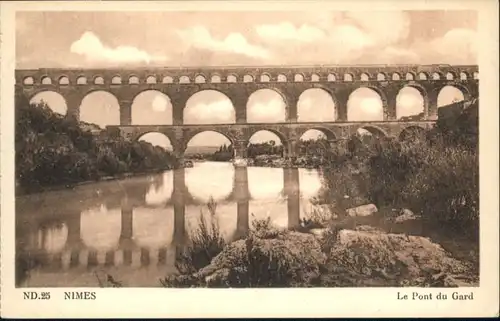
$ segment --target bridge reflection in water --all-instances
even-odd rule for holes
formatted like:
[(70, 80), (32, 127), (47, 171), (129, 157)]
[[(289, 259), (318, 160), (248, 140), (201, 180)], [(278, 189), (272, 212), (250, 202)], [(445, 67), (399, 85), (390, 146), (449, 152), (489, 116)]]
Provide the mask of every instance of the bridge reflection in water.
[[(128, 272), (156, 268), (160, 276), (173, 268), (175, 259), (187, 242), (188, 236), (197, 226), (201, 214), (206, 219), (209, 215), (206, 204), (212, 197), (217, 205), (215, 217), (226, 240), (230, 241), (243, 237), (248, 233), (252, 220), (269, 217), (278, 226), (293, 228), (299, 225), (300, 217), (305, 214), (312, 198), (321, 192), (321, 175), (315, 170), (247, 167), (234, 167), (229, 163), (198, 163), (192, 168), (175, 170), (156, 175), (111, 182), (104, 182), (81, 186), (74, 189), (19, 197), (17, 202), (18, 257), (23, 259), (36, 258), (40, 265), (31, 274), (28, 286), (37, 286), (36, 277), (43, 278), (44, 273), (58, 274), (67, 273), (74, 276), (67, 286), (95, 286), (86, 281), (78, 281), (78, 274), (87, 273), (95, 268), (118, 272), (124, 279), (132, 275)], [(49, 281), (44, 280), (42, 284), (46, 286)]]

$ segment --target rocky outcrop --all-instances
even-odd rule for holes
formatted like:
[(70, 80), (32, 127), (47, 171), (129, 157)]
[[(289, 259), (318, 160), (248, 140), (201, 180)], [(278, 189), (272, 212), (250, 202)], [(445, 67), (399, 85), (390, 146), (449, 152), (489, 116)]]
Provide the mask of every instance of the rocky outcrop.
[(414, 214), (411, 210), (403, 208), (404, 209), (401, 209), (398, 216), (394, 218), (394, 222), (397, 223), (402, 223), (408, 221), (416, 220), (421, 218), (421, 217)]
[(350, 208), (346, 210), (347, 215), (351, 217), (360, 217), (369, 216), (377, 212), (377, 207), (373, 204), (369, 204), (365, 205), (362, 205), (354, 208)]
[(320, 286), (337, 287), (390, 286), (431, 286), (442, 287), (475, 286), (479, 280), (471, 265), (453, 258), (439, 245), (424, 237), (401, 234), (388, 233), (378, 228), (366, 225), (349, 228), (336, 227), (317, 229), (313, 229), (306, 233), (276, 229), (266, 224), (254, 227), (248, 238), (229, 244), (222, 252), (212, 259), (211, 263), (193, 274), (167, 278), (170, 286), (225, 287), (297, 287)]
[(340, 230), (337, 234), (337, 244), (330, 250), (328, 264), (330, 268), (329, 281), (338, 286), (424, 286), (457, 286), (461, 284), (474, 284), (475, 280), (467, 272), (471, 270), (469, 265), (453, 258), (438, 244), (432, 242), (425, 237), (386, 233), (371, 227), (359, 227), (354, 230)]
[(312, 285), (319, 280), (321, 266), (325, 263), (326, 257), (321, 251), (320, 245), (314, 235), (296, 232), (281, 232), (273, 235), (259, 237), (253, 234), (245, 240), (240, 240), (230, 244), (206, 266), (193, 275), (176, 277), (176, 282), (181, 282), (192, 285), (210, 287), (254, 287), (305, 286)]

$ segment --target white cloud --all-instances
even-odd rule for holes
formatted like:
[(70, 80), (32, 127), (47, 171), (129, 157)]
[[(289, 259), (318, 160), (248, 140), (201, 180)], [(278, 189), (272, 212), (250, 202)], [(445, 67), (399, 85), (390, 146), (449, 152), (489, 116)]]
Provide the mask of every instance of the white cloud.
[(257, 33), (260, 37), (270, 41), (279, 40), (284, 40), (288, 41), (291, 40), (305, 42), (312, 42), (324, 39), (326, 35), (324, 31), (320, 29), (310, 25), (304, 24), (298, 27), (289, 22), (283, 22), (278, 24), (269, 24), (257, 26), (255, 28)]
[(421, 57), (417, 53), (409, 49), (392, 46), (390, 46), (381, 50), (377, 58), (380, 63), (406, 64), (419, 63)]
[(244, 36), (240, 33), (235, 32), (231, 33), (221, 40), (214, 38), (206, 27), (202, 26), (193, 26), (193, 27), (177, 31), (178, 36), (187, 44), (195, 48), (204, 49), (215, 51), (235, 53), (252, 57), (264, 59), (271, 56), (268, 50), (256, 45), (250, 44)]
[(430, 45), (427, 50), (431, 49), (452, 63), (470, 63), (471, 60), (477, 60), (478, 35), (476, 31), (469, 29), (456, 28), (449, 31), (442, 37), (431, 41)]
[(407, 13), (399, 11), (351, 11), (346, 14), (347, 18), (353, 20), (358, 27), (359, 25), (363, 32), (367, 33), (368, 37), (375, 43), (381, 46), (395, 43), (400, 40), (406, 38), (409, 32), (410, 19)]
[(123, 63), (136, 62), (149, 63), (155, 60), (166, 60), (166, 57), (158, 57), (152, 56), (147, 52), (131, 46), (120, 46), (113, 48), (107, 46), (102, 43), (98, 36), (91, 32), (86, 31), (79, 39), (72, 43), (70, 50), (72, 52), (84, 56), (87, 60), (95, 62), (112, 62)]

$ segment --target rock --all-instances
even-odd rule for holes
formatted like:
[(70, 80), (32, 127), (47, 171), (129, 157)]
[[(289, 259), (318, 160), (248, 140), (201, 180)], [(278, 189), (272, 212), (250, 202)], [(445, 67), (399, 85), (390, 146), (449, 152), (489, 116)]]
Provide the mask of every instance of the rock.
[(334, 212), (333, 205), (331, 204), (318, 204), (314, 205), (311, 205), (310, 212), (311, 212), (311, 216), (316, 218), (320, 218), (325, 221), (322, 223), (326, 223), (329, 220), (338, 218), (338, 215)]
[(209, 265), (199, 270), (192, 278), (203, 281), (205, 286), (211, 287), (226, 286), (224, 287), (280, 285), (285, 286), (304, 285), (311, 284), (320, 277), (320, 266), (325, 263), (326, 258), (320, 247), (319, 243), (314, 235), (295, 232), (279, 233), (275, 238), (263, 239), (255, 236), (251, 236), (245, 240), (241, 240), (231, 243), (218, 255), (212, 261)]
[(233, 161), (233, 165), (237, 167), (243, 167), (247, 166), (247, 160), (243, 158), (235, 158)]
[[(471, 269), (469, 265), (449, 256), (441, 246), (432, 242), (428, 238), (417, 236), (408, 236), (404, 234), (388, 234), (381, 231), (371, 230), (358, 231), (345, 229), (339, 231), (337, 237), (337, 244), (331, 249), (329, 257), (333, 264), (362, 275), (367, 273), (362, 269), (367, 267), (375, 271), (383, 271), (405, 282), (414, 283), (423, 278), (427, 280), (429, 275), (435, 275), (438, 280), (444, 275), (451, 275), (462, 274)], [(437, 281), (431, 278), (428, 282), (433, 283)]]
[(397, 216), (394, 220), (395, 223), (402, 223), (406, 221), (419, 219), (420, 217), (415, 215), (411, 210), (407, 209), (403, 209), (399, 212), (399, 216)]
[(374, 232), (382, 232), (384, 231), (379, 228), (368, 225), (358, 225), (360, 226), (356, 226), (354, 230), (357, 231)]
[(313, 228), (315, 229), (311, 229), (310, 232), (314, 235), (318, 237), (322, 237), (324, 233), (329, 229), (327, 228)]
[(372, 215), (372, 214), (378, 212), (377, 207), (373, 204), (366, 204), (368, 205), (357, 206), (359, 207), (351, 208), (347, 209), (346, 212), (350, 217), (360, 216), (362, 217)]

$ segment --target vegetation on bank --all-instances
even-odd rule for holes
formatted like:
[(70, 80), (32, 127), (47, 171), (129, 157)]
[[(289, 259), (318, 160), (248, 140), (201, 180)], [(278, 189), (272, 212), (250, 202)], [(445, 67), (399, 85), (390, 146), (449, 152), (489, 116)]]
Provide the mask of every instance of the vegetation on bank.
[(159, 170), (171, 169), (177, 165), (176, 158), (170, 153), (159, 147), (154, 146), (146, 142), (129, 142), (119, 136), (110, 135), (102, 131), (98, 137), (90, 131), (81, 128), (86, 128), (88, 124), (55, 113), (45, 104), (32, 104), (20, 97), (16, 98), (16, 121), (15, 136), (16, 158), (15, 166), (17, 182), (22, 191), (27, 192), (39, 191), (47, 187), (76, 184), (80, 182), (96, 180), (106, 176), (115, 176), (127, 173), (138, 173)]
[(319, 236), (312, 233), (293, 231), (278, 228), (272, 225), (270, 218), (262, 220), (254, 220), (248, 235), (231, 243), (221, 242), (222, 237), (217, 227), (216, 217), (212, 215), (207, 227), (206, 223), (192, 234), (193, 242), (182, 254), (179, 262), (183, 264), (178, 274), (169, 275), (159, 281), (165, 287), (341, 287), (366, 286), (417, 286), (452, 287), (477, 284), (478, 278), (473, 272), (471, 264), (453, 258), (440, 246), (423, 237), (389, 233), (370, 226), (365, 225), (347, 228), (331, 225)]
[(340, 209), (373, 202), (379, 207), (405, 207), (421, 215), (428, 222), (449, 229), (456, 229), (455, 233), (464, 233), (477, 239), (479, 228), (479, 203), (478, 102), (476, 101), (453, 118), (440, 119), (435, 128), (420, 137), (404, 141), (393, 139), (378, 139), (368, 136), (360, 140), (352, 140), (345, 148), (330, 152), (328, 166), (324, 170), (327, 195), (323, 195), (323, 201), (336, 204)]
[[(301, 140), (298, 144), (299, 154), (302, 156), (294, 160), (292, 164), (286, 164), (298, 166), (318, 168), (325, 164), (327, 151), (330, 148), (327, 139), (321, 138), (319, 139)], [(278, 161), (284, 161), (284, 149), (283, 145), (276, 145), (275, 141), (271, 140), (266, 142), (256, 143), (250, 143), (247, 148), (247, 159), (250, 164), (257, 166), (267, 166), (272, 165), (285, 166)], [(203, 155), (199, 154), (190, 157), (196, 159), (204, 159), (212, 161), (230, 162), (234, 157), (234, 151), (233, 146), (223, 144), (216, 152)]]
[[(277, 229), (270, 224), (270, 219), (253, 221), (249, 234), (242, 239), (228, 244), (223, 242), (213, 213), (210, 229), (202, 224), (192, 237), (194, 241), (184, 252), (184, 266), (178, 275), (171, 275), (160, 281), (167, 287), (265, 287), (302, 286), (435, 286), (439, 287), (468, 286), (478, 283), (477, 270), (474, 259), (462, 261), (452, 257), (439, 245), (424, 237), (392, 232), (384, 231), (378, 226), (362, 226), (345, 216), (346, 208), (373, 202), (380, 208), (408, 208), (423, 218), (423, 224), (430, 223), (449, 233), (452, 238), (465, 235), (476, 243), (479, 227), (479, 211), (478, 108), (477, 101), (452, 119), (440, 120), (435, 128), (424, 135), (409, 140), (381, 139), (371, 136), (355, 137), (345, 144), (326, 150), (327, 166), (323, 168), (326, 187), (321, 201), (329, 204), (329, 215), (318, 217), (319, 226), (327, 228), (320, 236), (314, 236), (301, 228), (302, 233)], [(193, 262), (193, 257), (203, 257), (202, 261)]]

